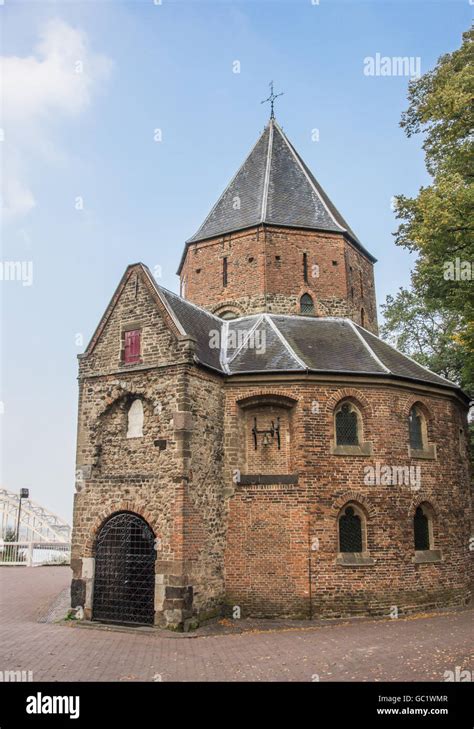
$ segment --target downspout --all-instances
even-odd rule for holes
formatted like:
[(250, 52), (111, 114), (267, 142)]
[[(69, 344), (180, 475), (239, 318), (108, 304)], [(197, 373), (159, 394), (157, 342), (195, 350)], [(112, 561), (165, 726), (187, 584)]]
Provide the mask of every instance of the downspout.
[(309, 610), (308, 609), (309, 616), (309, 620), (312, 620), (313, 616), (312, 605), (312, 557), (311, 528), (311, 515), (310, 508), (309, 489), (308, 478), (306, 481), (306, 503), (307, 507), (308, 541), (308, 588)]

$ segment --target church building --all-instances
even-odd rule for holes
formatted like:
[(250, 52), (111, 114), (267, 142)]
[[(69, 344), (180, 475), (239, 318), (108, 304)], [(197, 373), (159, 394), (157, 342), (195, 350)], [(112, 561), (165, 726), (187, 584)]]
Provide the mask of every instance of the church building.
[(261, 136), (196, 233), (185, 244), (179, 267), (180, 296), (160, 286), (142, 262), (127, 268), (79, 364), (79, 407), (72, 563), (72, 607), (83, 606), (86, 620), (188, 629), (211, 617), (338, 618), (352, 616), (393, 616), (468, 603), (470, 514), (467, 396), (459, 387), (400, 353), (378, 337), (373, 258), (323, 190), (272, 114)]

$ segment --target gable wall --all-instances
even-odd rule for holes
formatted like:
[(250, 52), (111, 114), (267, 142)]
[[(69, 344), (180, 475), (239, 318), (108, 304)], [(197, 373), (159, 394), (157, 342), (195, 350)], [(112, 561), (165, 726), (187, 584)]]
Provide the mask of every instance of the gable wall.
[[(178, 339), (171, 330), (168, 314), (153, 299), (141, 274), (137, 291), (136, 276), (133, 270), (116, 301), (111, 316), (97, 339), (93, 351), (80, 359), (78, 434), (72, 558), (73, 574), (72, 603), (85, 606), (86, 617), (91, 617), (93, 605), (93, 579), (96, 537), (104, 521), (114, 513), (124, 510), (138, 513), (148, 522), (157, 538), (156, 556), (155, 621), (161, 625), (180, 625), (195, 612), (211, 611), (223, 593), (223, 551), (222, 534), (216, 526), (225, 523), (221, 516), (219, 464), (222, 436), (221, 378), (199, 372), (193, 362), (193, 343), (185, 338)], [(141, 364), (121, 365), (119, 357), (121, 327), (137, 321), (142, 328), (143, 360)], [(142, 400), (144, 413), (143, 437), (127, 438), (128, 411), (135, 398)]]

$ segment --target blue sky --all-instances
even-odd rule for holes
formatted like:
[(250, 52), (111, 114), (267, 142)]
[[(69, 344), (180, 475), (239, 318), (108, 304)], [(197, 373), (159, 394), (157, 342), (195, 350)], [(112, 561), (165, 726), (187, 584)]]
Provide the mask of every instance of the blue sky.
[[(165, 0), (155, 5), (153, 0), (69, 2), (6, 2), (0, 7), (5, 73), (2, 175), (2, 261), (33, 261), (33, 282), (29, 287), (18, 281), (1, 281), (2, 305), (2, 485), (13, 491), (29, 486), (32, 498), (69, 519), (72, 513), (77, 396), (77, 354), (83, 351), (127, 264), (137, 261), (162, 268), (161, 284), (178, 291), (176, 271), (185, 239), (191, 237), (256, 140), (268, 119), (268, 108), (259, 102), (268, 95), (269, 80), (286, 93), (277, 103), (277, 120), (366, 247), (377, 257), (376, 276), (378, 304), (408, 282), (413, 259), (392, 243), (396, 222), (390, 204), (392, 194), (414, 194), (427, 181), (420, 139), (407, 139), (398, 124), (406, 105), (407, 77), (364, 75), (364, 58), (375, 55), (420, 57), (422, 73), (431, 68), (441, 54), (457, 49), (473, 15), (469, 0), (372, 2), (321, 0), (318, 6), (310, 0), (190, 2)], [(154, 129), (161, 129), (162, 142), (154, 141)], [(312, 141), (312, 129), (319, 129), (319, 142)], [(240, 61), (240, 73), (234, 73), (235, 61)]]

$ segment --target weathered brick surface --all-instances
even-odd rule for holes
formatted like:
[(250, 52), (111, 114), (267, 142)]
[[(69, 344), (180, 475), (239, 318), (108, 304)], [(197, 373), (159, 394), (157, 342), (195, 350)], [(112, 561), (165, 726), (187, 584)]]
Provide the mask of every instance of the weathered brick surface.
[[(465, 421), (461, 408), (448, 397), (423, 392), (415, 393), (411, 388), (315, 383), (272, 386), (227, 384), (226, 431), (232, 432), (243, 415), (237, 402), (257, 393), (274, 398), (278, 394), (296, 399), (291, 438), (292, 468), (298, 475), (298, 484), (290, 487), (236, 485), (231, 499), (226, 556), (226, 586), (228, 599), (247, 615), (320, 615), (387, 614), (394, 605), (402, 613), (419, 608), (463, 603), (469, 598), (469, 522), (470, 506), (467, 453), (463, 437), (459, 448), (459, 429)], [(375, 564), (357, 567), (337, 564), (338, 544), (337, 518), (342, 507), (350, 501), (359, 503), (366, 514), (368, 551)], [(344, 397), (351, 397), (359, 406), (363, 416), (364, 440), (372, 443), (372, 456), (340, 456), (331, 454), (334, 407)], [(413, 517), (417, 504), (429, 502), (434, 510), (434, 548), (442, 551), (442, 561), (435, 564), (414, 564)], [(423, 403), (428, 413), (428, 440), (436, 445), (437, 460), (409, 458), (407, 415), (414, 401)], [(366, 485), (364, 467), (378, 463), (391, 466), (420, 466), (420, 489), (413, 488), (417, 483), (403, 485)], [(241, 448), (228, 449), (226, 470), (240, 469), (244, 474), (248, 466)]]
[[(131, 274), (92, 353), (81, 359), (77, 465), (79, 473), (85, 467), (86, 478), (79, 482), (75, 499), (73, 543), (73, 563), (76, 580), (84, 580), (86, 591), (86, 615), (90, 615), (93, 598), (93, 576), (85, 578), (83, 560), (93, 558), (97, 533), (104, 521), (116, 511), (129, 510), (144, 516), (159, 539), (156, 566), (156, 622), (174, 624), (192, 615), (189, 596), (192, 589), (195, 610), (206, 613), (215, 610), (223, 595), (224, 503), (221, 494), (222, 429), (219, 419), (222, 395), (221, 380), (190, 365), (192, 350), (187, 351), (170, 329), (165, 315), (161, 318), (145, 281)], [(121, 326), (136, 320), (142, 329), (143, 343), (142, 363), (132, 366), (121, 365), (118, 347)], [(127, 438), (127, 410), (137, 396), (143, 401), (144, 425), (142, 438)], [(182, 588), (180, 599), (170, 590), (171, 586)], [(166, 442), (165, 450), (155, 446), (157, 440)], [(82, 594), (77, 581), (74, 586), (75, 596)]]
[[(181, 273), (181, 279), (186, 299), (218, 313), (226, 309), (240, 315), (265, 311), (276, 313), (300, 314), (299, 302), (302, 295), (308, 292), (313, 298), (316, 316), (346, 316), (361, 324), (364, 309), (364, 327), (377, 333), (377, 320), (373, 271), (373, 264), (341, 234), (263, 226), (252, 229), (194, 244), (189, 247)], [(227, 286), (223, 285), (223, 257), (227, 258)], [(308, 282), (304, 280), (303, 253), (307, 254)]]
[[(438, 388), (372, 378), (325, 377), (307, 374), (224, 377), (199, 368), (193, 360), (193, 342), (179, 333), (138, 266), (130, 269), (93, 341), (94, 346), (81, 358), (77, 466), (82, 475), (75, 499), (73, 543), (74, 598), (84, 602), (87, 617), (93, 605), (93, 565), (96, 537), (103, 522), (116, 511), (128, 510), (142, 515), (158, 538), (155, 585), (155, 623), (178, 626), (191, 617), (207, 618), (225, 607), (239, 606), (243, 615), (342, 616), (357, 614), (387, 614), (394, 605), (401, 612), (465, 602), (468, 597), (469, 527), (468, 461), (465, 434), (465, 409), (454, 393)], [(351, 566), (338, 564), (337, 516), (348, 501), (357, 502), (367, 518), (367, 551), (374, 564)], [(370, 446), (369, 455), (337, 455), (333, 454), (335, 406), (344, 398), (350, 398), (361, 410), (363, 426), (362, 440)], [(413, 513), (422, 500), (430, 503), (434, 513), (434, 547), (441, 551), (442, 561), (429, 564), (414, 563)], [(414, 490), (408, 485), (365, 485), (363, 467), (378, 463), (391, 466), (421, 466), (421, 489)], [(421, 402), (428, 419), (428, 441), (435, 446), (436, 459), (413, 459), (409, 453), (407, 416), (413, 402)], [(120, 360), (121, 331), (134, 323), (143, 333), (142, 361), (136, 365), (123, 365)], [(331, 289), (343, 300), (351, 265), (355, 288), (357, 267), (339, 237), (339, 262), (340, 282)], [(127, 438), (128, 407), (138, 396), (144, 405), (144, 425), (142, 438)], [(251, 430), (256, 416), (258, 429), (266, 429), (280, 417), (281, 447), (278, 451), (275, 439), (263, 447), (261, 433), (255, 450)], [(270, 483), (243, 483), (241, 475), (268, 475)], [(282, 243), (276, 236), (261, 254)], [(279, 296), (286, 297), (291, 283), (281, 285)], [(237, 301), (239, 292), (235, 288), (230, 293)]]

